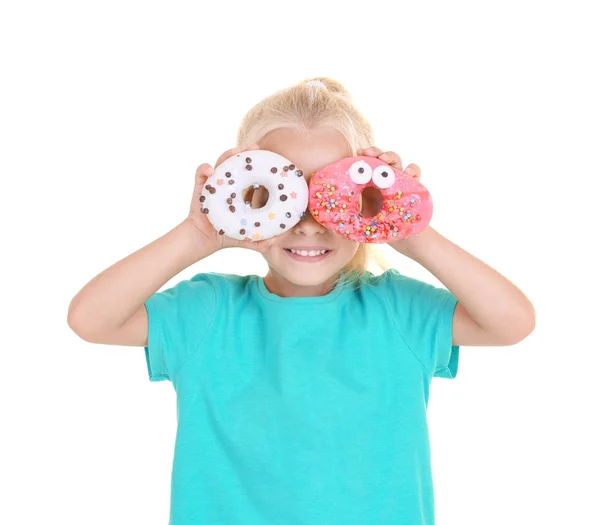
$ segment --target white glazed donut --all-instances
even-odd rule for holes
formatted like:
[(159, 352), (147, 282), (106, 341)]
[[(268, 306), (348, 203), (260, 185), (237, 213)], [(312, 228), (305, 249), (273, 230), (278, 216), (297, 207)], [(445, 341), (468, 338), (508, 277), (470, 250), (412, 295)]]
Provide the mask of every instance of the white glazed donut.
[[(297, 224), (306, 212), (308, 201), (308, 185), (301, 170), (283, 156), (267, 150), (249, 150), (230, 157), (217, 167), (212, 175), (207, 179), (200, 197), (203, 212), (219, 234), (240, 240), (248, 239), (254, 241), (267, 239), (284, 233)], [(243, 200), (246, 190), (252, 187), (257, 188), (263, 185), (269, 193), (268, 200), (264, 207), (255, 209)]]

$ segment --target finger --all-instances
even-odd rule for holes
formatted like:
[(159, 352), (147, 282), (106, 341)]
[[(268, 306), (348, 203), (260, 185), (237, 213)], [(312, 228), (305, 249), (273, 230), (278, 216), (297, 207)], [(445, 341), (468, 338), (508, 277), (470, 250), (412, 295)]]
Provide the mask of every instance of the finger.
[(277, 239), (275, 238), (270, 238), (270, 239), (259, 241), (261, 244), (260, 249), (261, 253), (264, 253), (270, 250), (275, 243)]
[(203, 189), (208, 177), (211, 175), (214, 170), (212, 168), (208, 163), (203, 163), (197, 168), (195, 176), (194, 190), (192, 199), (194, 203), (199, 199), (202, 193)]
[(402, 161), (399, 155), (392, 151), (388, 151), (378, 155), (378, 158), (382, 160), (392, 166), (401, 170), (402, 170)]
[(201, 179), (205, 179), (209, 177), (214, 171), (212, 167), (207, 163), (203, 163), (197, 168), (196, 173), (196, 178), (197, 182), (205, 182)]
[(268, 251), (276, 241), (275, 237), (271, 238), (257, 241), (243, 241), (248, 244), (246, 247), (260, 253), (264, 253)]
[(382, 153), (383, 153), (383, 151), (376, 147), (372, 146), (362, 150), (362, 155), (376, 157)]
[(418, 180), (420, 179), (421, 175), (421, 170), (419, 166), (416, 164), (412, 163), (408, 165), (404, 171), (404, 173), (410, 175)]

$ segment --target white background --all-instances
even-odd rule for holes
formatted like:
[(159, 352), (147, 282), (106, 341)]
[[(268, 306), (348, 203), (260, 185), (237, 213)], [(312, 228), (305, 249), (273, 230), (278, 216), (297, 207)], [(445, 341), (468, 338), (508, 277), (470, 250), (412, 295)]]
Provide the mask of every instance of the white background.
[[(438, 524), (599, 524), (598, 349), (598, 208), (599, 146), (598, 17), (592, 15), (593, 2), (405, 2), (334, 3), (330, 2), (119, 2), (6, 2), (0, 10), (1, 95), (0, 102), (2, 268), (0, 522), (8, 524), (167, 524), (171, 465), (176, 426), (175, 393), (170, 382), (149, 383), (143, 348), (94, 345), (81, 340), (67, 326), (67, 308), (72, 297), (97, 273), (169, 231), (187, 215), (196, 168), (232, 147), (243, 114), (266, 95), (311, 76), (328, 76), (343, 82), (375, 129), (376, 147), (400, 153), (404, 164), (417, 163), (436, 206), (432, 227), (509, 278), (527, 294), (537, 309), (537, 328), (529, 338), (512, 347), (462, 347), (457, 378), (433, 380), (429, 414)], [(259, 254), (239, 249), (220, 252), (183, 271), (165, 286), (204, 271), (265, 274), (266, 266)], [(434, 275), (386, 246), (383, 252), (400, 272), (439, 285)]]

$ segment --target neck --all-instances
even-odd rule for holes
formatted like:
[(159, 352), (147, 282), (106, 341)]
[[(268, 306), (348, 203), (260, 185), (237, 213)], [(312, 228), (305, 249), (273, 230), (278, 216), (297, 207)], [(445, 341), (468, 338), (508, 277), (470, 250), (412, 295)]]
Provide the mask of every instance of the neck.
[(281, 297), (306, 297), (323, 296), (332, 291), (336, 284), (337, 276), (333, 276), (325, 282), (315, 285), (304, 286), (293, 283), (274, 270), (273, 268), (269, 268), (269, 272), (264, 279), (264, 284), (268, 291)]

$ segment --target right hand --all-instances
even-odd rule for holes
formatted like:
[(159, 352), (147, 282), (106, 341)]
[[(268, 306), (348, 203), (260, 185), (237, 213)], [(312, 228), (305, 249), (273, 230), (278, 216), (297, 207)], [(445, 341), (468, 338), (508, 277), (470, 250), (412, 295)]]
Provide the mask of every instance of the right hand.
[[(259, 252), (264, 253), (270, 249), (271, 245), (275, 242), (275, 238), (266, 239), (261, 241), (239, 240), (228, 237), (225, 235), (219, 235), (208, 219), (206, 215), (201, 212), (202, 207), (199, 200), (205, 183), (208, 177), (214, 173), (214, 169), (209, 164), (205, 163), (197, 167), (195, 178), (195, 185), (189, 214), (186, 220), (190, 222), (194, 228), (201, 236), (201, 242), (207, 243), (216, 251), (226, 248), (233, 247), (238, 247), (251, 249)], [(228, 150), (222, 154), (216, 162), (215, 167), (219, 166), (225, 160), (243, 151), (261, 149), (257, 143), (243, 150), (240, 148), (235, 148)]]

